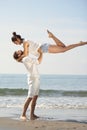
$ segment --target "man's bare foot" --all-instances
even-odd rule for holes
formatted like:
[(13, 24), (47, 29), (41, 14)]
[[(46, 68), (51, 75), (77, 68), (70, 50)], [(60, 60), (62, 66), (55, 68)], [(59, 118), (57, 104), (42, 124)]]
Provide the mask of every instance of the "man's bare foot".
[(49, 36), (50, 39), (51, 37), (52, 39), (53, 35), (48, 29), (47, 32)]
[(33, 120), (38, 119), (34, 116), (30, 117), (30, 120)]
[(38, 118), (40, 117), (34, 114), (34, 117)]
[(27, 117), (26, 116), (22, 116), (19, 118), (23, 121), (26, 121), (27, 119)]
[(32, 115), (34, 116), (30, 116), (30, 120), (34, 120), (38, 118), (40, 118), (36, 115)]

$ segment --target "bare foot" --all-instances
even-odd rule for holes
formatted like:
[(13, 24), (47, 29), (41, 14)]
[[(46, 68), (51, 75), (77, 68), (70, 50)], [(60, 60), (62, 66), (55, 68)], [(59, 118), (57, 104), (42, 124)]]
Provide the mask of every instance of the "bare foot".
[(34, 119), (40, 118), (38, 116), (34, 114), (34, 115), (30, 117), (30, 120), (36, 120)]
[(27, 119), (27, 117), (26, 116), (22, 116), (19, 118), (23, 121), (26, 121)]
[(47, 32), (49, 36), (50, 39), (51, 37), (52, 39), (53, 35), (48, 29)]
[(34, 114), (34, 117), (38, 118), (40, 117)]
[(78, 44), (83, 45), (87, 45), (87, 42), (80, 41), (80, 43)]
[(30, 117), (30, 120), (33, 120), (38, 119), (34, 116)]

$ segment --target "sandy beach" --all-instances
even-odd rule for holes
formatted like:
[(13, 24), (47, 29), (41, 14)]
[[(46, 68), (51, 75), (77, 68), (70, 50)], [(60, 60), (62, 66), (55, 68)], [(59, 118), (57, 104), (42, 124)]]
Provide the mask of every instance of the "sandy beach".
[(75, 122), (59, 121), (55, 121), (43, 120), (37, 120), (29, 121), (31, 120), (25, 121), (16, 120), (9, 118), (1, 117), (0, 120), (0, 130), (87, 130), (87, 124), (83, 123)]

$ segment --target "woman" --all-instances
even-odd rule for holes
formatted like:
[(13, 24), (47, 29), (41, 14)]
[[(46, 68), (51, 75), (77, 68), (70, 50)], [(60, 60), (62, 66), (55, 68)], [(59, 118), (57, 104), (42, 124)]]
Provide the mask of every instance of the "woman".
[[(13, 35), (12, 39), (11, 37), (13, 43), (17, 45), (19, 45), (23, 44), (24, 51), (24, 55), (26, 55), (27, 50), (28, 51), (32, 54), (34, 55), (38, 55), (38, 51), (42, 51), (42, 53), (48, 53), (46, 52), (51, 53), (62, 53), (74, 48), (80, 46), (87, 45), (87, 42), (81, 42), (74, 44), (69, 45), (67, 46), (62, 42), (55, 36), (53, 35), (55, 34), (51, 33), (48, 29), (47, 31), (49, 38), (52, 38), (56, 44), (56, 45), (47, 44), (47, 43), (44, 44), (40, 46), (40, 45), (31, 41), (25, 41), (21, 36), (16, 34), (14, 31)], [(30, 49), (27, 49), (28, 48)]]
[[(36, 103), (38, 97), (40, 84), (40, 77), (38, 72), (37, 65), (38, 64), (41, 62), (42, 56), (41, 54), (38, 58), (37, 56), (32, 58), (28, 55), (28, 51), (26, 54), (26, 55), (25, 57), (22, 50), (17, 50), (19, 51), (15, 51), (13, 55), (14, 59), (16, 59), (18, 62), (19, 60), (17, 59), (21, 58), (20, 59), (20, 63), (21, 61), (25, 66), (28, 71), (28, 84), (29, 86), (28, 95), (24, 105), (22, 114), (20, 118), (23, 120), (26, 120), (27, 119), (26, 114), (26, 112), (30, 103), (31, 103), (30, 116), (30, 120), (33, 120), (38, 118), (39, 117), (34, 114)], [(22, 58), (19, 57), (24, 57)]]

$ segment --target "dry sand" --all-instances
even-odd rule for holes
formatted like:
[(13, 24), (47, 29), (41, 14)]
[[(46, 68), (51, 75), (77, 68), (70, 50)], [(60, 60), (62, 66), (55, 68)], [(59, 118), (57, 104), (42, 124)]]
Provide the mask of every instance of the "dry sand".
[(0, 130), (87, 130), (87, 124), (83, 123), (73, 122), (61, 121), (57, 121), (43, 120), (37, 120), (29, 121), (31, 120), (27, 121), (24, 121), (16, 120), (8, 118), (7, 118), (3, 117), (5, 118), (0, 118)]

